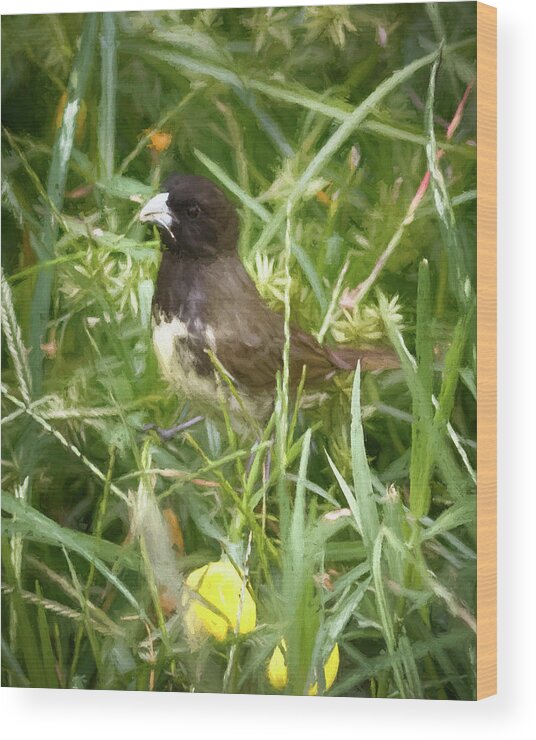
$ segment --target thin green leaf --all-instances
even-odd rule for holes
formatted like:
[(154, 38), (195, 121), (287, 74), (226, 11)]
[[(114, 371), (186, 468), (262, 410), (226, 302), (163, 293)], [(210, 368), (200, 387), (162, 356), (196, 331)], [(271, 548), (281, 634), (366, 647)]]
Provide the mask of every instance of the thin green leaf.
[[(47, 687), (52, 688), (58, 688), (59, 686), (55, 668), (55, 661), (46, 614), (42, 604), (37, 605), (38, 624), (44, 673), (46, 675)], [(38, 580), (35, 584), (37, 596), (42, 598), (42, 593)]]
[(472, 293), (472, 289), (467, 272), (464, 254), (460, 244), (455, 216), (445, 180), (439, 164), (435, 132), (434, 115), (435, 92), (438, 72), (441, 61), (443, 46), (440, 46), (431, 71), (425, 114), (428, 143), (426, 147), (427, 162), (431, 177), (431, 183), (434, 203), (439, 220), (448, 256), (449, 274), (452, 292), (457, 296), (460, 306), (466, 306)]
[(102, 13), (101, 20), (100, 46), (101, 52), (101, 95), (99, 104), (97, 137), (98, 143), (99, 175), (101, 179), (109, 180), (114, 172), (115, 146), (115, 133), (117, 84), (116, 34), (114, 13)]
[(351, 425), (351, 450), (353, 481), (356, 501), (359, 512), (362, 536), (367, 547), (371, 550), (379, 531), (379, 518), (373, 492), (371, 476), (365, 449), (364, 434), (361, 415), (360, 370), (360, 363), (358, 363), (354, 377), (352, 394), (351, 409), (352, 420)]
[(473, 524), (476, 516), (476, 496), (468, 496), (447, 509), (427, 528), (422, 532), (421, 539), (424, 540), (434, 538), (460, 526)]
[[(77, 119), (85, 93), (94, 53), (98, 16), (94, 14), (88, 14), (84, 22), (79, 49), (69, 79), (66, 102), (61, 125), (56, 136), (52, 152), (52, 158), (47, 180), (47, 195), (54, 208), (49, 210), (43, 224), (43, 233), (40, 239), (49, 260), (53, 258), (58, 229), (55, 211), (62, 211), (66, 181), (74, 139)], [(32, 301), (29, 345), (31, 349), (29, 360), (33, 383), (33, 391), (36, 397), (40, 394), (42, 379), (42, 366), (44, 355), (42, 347), (46, 340), (45, 333), (49, 315), (54, 272), (52, 266), (40, 271), (36, 282)]]
[(194, 153), (199, 160), (219, 182), (239, 199), (243, 204), (260, 218), (265, 223), (269, 221), (270, 217), (270, 212), (251, 196), (247, 193), (233, 180), (224, 172), (222, 168), (199, 150), (195, 149)]
[[(144, 611), (130, 591), (104, 563), (100, 558), (103, 552), (118, 551), (117, 546), (110, 548), (111, 543), (103, 544), (103, 539), (95, 538), (62, 527), (29, 505), (18, 501), (10, 493), (4, 493), (2, 497), (2, 509), (16, 518), (12, 526), (18, 531), (24, 530), (25, 539), (34, 539), (60, 547), (64, 547), (80, 555), (94, 566), (127, 600), (136, 610), (143, 620), (148, 620)], [(125, 557), (125, 564), (129, 559)]]
[(433, 358), (432, 333), (432, 320), (429, 267), (427, 260), (420, 263), (417, 302), (417, 323), (416, 338), (417, 360), (417, 391), (413, 396), (413, 415), (410, 472), (410, 510), (417, 519), (427, 514), (431, 503), (430, 480), (434, 458), (436, 434), (432, 424), (433, 412), (432, 402)]
[[(313, 158), (293, 187), (288, 197), (290, 205), (296, 204), (305, 192), (311, 180), (319, 174), (323, 168), (376, 106), (391, 92), (421, 69), (435, 60), (436, 56), (435, 52), (412, 62), (401, 70), (397, 70), (388, 78), (378, 85), (375, 89), (352, 113), (336, 130)], [(265, 249), (285, 221), (286, 207), (281, 205), (263, 231), (254, 247), (254, 251)]]

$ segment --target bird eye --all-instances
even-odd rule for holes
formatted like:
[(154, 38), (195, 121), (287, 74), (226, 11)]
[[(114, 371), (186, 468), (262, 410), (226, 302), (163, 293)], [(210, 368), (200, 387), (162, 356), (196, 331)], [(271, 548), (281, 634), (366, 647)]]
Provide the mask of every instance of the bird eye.
[(201, 211), (200, 207), (198, 204), (194, 204), (187, 207), (187, 216), (192, 219), (194, 219), (198, 217)]

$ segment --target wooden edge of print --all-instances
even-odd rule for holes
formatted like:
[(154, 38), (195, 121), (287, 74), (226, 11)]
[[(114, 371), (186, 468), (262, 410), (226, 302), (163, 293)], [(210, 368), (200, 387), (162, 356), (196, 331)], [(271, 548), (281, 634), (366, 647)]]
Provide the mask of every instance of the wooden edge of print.
[(477, 496), (477, 700), (496, 694), (497, 688), (497, 606), (496, 505), (496, 364), (496, 179), (497, 175), (496, 156), (496, 90), (497, 82), (496, 59), (496, 8), (477, 2), (477, 139), (478, 149), (477, 172), (477, 431), (478, 457)]

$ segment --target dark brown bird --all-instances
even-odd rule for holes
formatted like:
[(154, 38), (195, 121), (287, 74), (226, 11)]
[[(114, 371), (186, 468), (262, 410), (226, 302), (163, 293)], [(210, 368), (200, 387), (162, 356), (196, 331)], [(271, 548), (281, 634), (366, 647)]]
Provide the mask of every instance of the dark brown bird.
[[(165, 181), (162, 192), (147, 203), (140, 212), (140, 221), (156, 223), (164, 248), (153, 300), (153, 342), (162, 372), (174, 389), (193, 401), (198, 409), (210, 415), (219, 407), (217, 378), (211, 353), (223, 367), (240, 395), (240, 403), (230, 392), (225, 391), (235, 427), (242, 429), (249, 416), (261, 423), (272, 410), (277, 370), (283, 369), (284, 317), (266, 305), (238, 257), (237, 250), (239, 227), (235, 208), (216, 185), (204, 177), (173, 174)], [(289, 361), (290, 386), (296, 388), (306, 365), (306, 386), (317, 390), (337, 372), (354, 370), (358, 360), (365, 371), (399, 366), (396, 359), (390, 351), (320, 345), (314, 337), (292, 325)]]

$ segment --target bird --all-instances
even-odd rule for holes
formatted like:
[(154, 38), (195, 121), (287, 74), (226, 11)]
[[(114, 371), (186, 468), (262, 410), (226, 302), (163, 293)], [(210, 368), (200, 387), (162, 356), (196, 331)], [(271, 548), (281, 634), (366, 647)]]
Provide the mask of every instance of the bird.
[[(267, 305), (238, 256), (239, 222), (236, 207), (215, 183), (203, 176), (173, 173), (162, 184), (161, 192), (149, 200), (140, 210), (139, 221), (156, 225), (160, 237), (162, 254), (152, 302), (153, 344), (161, 372), (173, 390), (189, 400), (202, 412), (212, 418), (221, 415), (221, 398), (228, 406), (232, 426), (239, 432), (263, 423), (273, 411), (277, 374), (282, 371), (285, 340), (285, 317)], [(358, 361), (363, 370), (389, 369), (399, 366), (395, 354), (386, 348), (373, 349), (321, 344), (313, 335), (292, 324), (289, 328), (289, 388), (295, 392), (305, 371), (305, 387), (313, 392), (322, 391), (336, 373), (355, 371)]]

